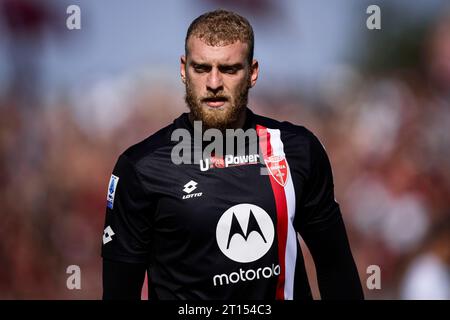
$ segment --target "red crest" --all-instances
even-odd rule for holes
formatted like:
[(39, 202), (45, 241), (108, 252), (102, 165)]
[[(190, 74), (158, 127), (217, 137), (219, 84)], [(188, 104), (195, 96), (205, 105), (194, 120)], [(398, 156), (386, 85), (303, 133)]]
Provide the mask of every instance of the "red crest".
[(288, 171), (287, 164), (286, 160), (284, 156), (271, 156), (266, 159), (265, 160), (266, 166), (268, 169), (273, 178), (283, 187), (285, 186), (288, 178)]

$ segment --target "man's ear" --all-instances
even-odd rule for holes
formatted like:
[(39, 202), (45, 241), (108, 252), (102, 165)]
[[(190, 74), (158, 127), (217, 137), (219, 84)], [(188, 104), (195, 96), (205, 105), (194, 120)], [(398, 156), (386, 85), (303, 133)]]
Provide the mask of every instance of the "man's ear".
[(255, 59), (253, 59), (250, 70), (251, 74), (250, 79), (250, 87), (256, 86), (255, 85), (258, 78), (259, 72), (259, 64), (257, 60)]
[(180, 71), (181, 79), (184, 84), (186, 83), (186, 56), (184, 55), (182, 55), (180, 59)]

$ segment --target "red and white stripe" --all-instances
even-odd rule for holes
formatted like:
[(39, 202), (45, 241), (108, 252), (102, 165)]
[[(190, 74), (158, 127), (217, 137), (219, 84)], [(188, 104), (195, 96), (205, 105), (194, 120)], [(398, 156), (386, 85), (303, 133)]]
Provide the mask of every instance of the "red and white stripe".
[[(268, 172), (274, 196), (277, 213), (277, 228), (278, 250), (280, 269), (280, 274), (278, 278), (276, 293), (276, 299), (283, 300), (289, 300), (293, 298), (295, 267), (297, 255), (297, 237), (293, 225), (295, 214), (296, 205), (295, 200), (295, 192), (292, 180), (292, 176), (286, 158), (287, 172), (287, 180), (284, 187)], [(259, 138), (261, 150), (265, 160), (272, 156), (276, 156), (285, 157), (284, 148), (279, 129), (272, 129), (257, 125), (257, 131)]]

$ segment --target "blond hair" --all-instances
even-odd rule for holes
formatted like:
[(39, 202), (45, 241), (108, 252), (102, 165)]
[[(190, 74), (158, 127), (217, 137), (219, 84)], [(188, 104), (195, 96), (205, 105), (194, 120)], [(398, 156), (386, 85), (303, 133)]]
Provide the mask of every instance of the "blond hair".
[(196, 18), (189, 26), (185, 40), (185, 54), (188, 55), (188, 49), (187, 42), (190, 37), (194, 36), (200, 39), (209, 45), (214, 46), (222, 46), (231, 44), (239, 41), (248, 44), (248, 60), (251, 65), (253, 59), (254, 47), (254, 35), (252, 27), (247, 19), (233, 12), (220, 9), (206, 13)]

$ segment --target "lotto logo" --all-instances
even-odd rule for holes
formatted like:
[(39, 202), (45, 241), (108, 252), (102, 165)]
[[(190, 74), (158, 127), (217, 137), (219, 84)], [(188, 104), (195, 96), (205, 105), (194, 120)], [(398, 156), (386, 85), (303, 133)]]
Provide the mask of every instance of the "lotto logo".
[(196, 187), (198, 183), (192, 180), (189, 181), (189, 182), (184, 185), (184, 187), (183, 191), (186, 193), (190, 193), (197, 188), (198, 187)]
[(114, 232), (110, 226), (108, 226), (104, 229), (103, 238), (103, 244), (105, 244), (113, 240), (112, 237), (115, 233)]

